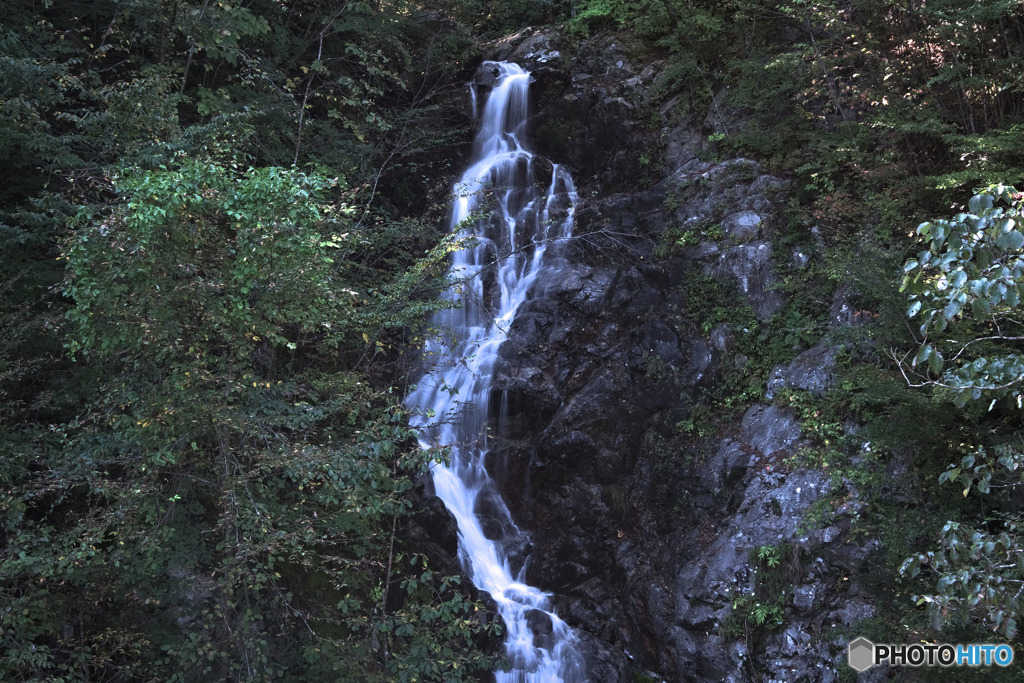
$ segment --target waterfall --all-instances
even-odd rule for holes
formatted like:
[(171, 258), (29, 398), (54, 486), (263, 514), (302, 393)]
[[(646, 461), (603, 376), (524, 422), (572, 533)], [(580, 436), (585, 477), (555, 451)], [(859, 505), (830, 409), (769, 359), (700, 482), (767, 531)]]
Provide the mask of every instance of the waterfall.
[[(433, 364), (406, 399), (422, 447), (450, 447), (450, 463), (434, 463), (431, 472), (436, 493), (457, 521), (459, 532), (459, 556), (464, 570), (478, 588), (494, 597), (506, 629), (506, 652), (512, 671), (496, 673), (498, 682), (583, 682), (585, 675), (572, 630), (551, 610), (550, 595), (524, 582), (526, 560), (520, 552), (529, 545), (526, 535), (517, 527), (484, 466), (488, 447), (487, 423), (493, 371), (499, 348), (531, 286), (544, 271), (544, 254), (550, 246), (570, 236), (577, 195), (570, 174), (555, 164), (546, 191), (535, 180), (535, 156), (525, 147), (530, 74), (514, 63), (485, 62), (482, 68), (496, 79), (482, 111), (472, 162), (453, 191), (452, 225), (469, 244), (454, 254), (448, 275), (460, 283), (449, 296), (456, 305), (433, 316), (433, 324), (442, 331), (424, 349), (424, 358)], [(477, 113), (476, 88), (472, 87), (473, 111)]]

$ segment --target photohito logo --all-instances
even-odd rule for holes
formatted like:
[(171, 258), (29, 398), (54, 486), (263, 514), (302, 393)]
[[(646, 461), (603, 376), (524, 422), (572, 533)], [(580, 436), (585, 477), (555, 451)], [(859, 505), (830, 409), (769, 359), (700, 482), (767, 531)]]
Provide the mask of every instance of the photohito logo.
[(1013, 663), (1014, 655), (1013, 649), (1007, 644), (974, 644), (962, 645), (917, 643), (913, 644), (875, 644), (862, 636), (848, 643), (848, 664), (857, 671), (862, 672), (875, 665), (887, 663), (894, 666), (995, 666), (1006, 667)]

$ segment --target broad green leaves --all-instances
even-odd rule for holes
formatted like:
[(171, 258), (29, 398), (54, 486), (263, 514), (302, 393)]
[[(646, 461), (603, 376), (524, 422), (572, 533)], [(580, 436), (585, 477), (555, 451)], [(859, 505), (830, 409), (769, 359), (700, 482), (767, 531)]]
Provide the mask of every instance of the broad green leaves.
[[(1021, 224), (1022, 198), (1013, 188), (997, 185), (977, 194), (969, 201), (967, 213), (956, 214), (953, 218), (922, 223), (916, 231), (927, 247), (904, 265), (903, 290), (910, 294), (907, 315), (919, 321), (918, 328), (923, 340), (912, 366), (925, 365), (936, 378), (935, 383), (949, 390), (958, 406), (983, 396), (1020, 395), (1018, 386), (1024, 379), (1024, 358), (1009, 349), (982, 356), (978, 352), (992, 349), (994, 343), (1013, 340), (1020, 331), (1012, 313), (1021, 302), (1024, 277), (1024, 235)], [(977, 331), (974, 339), (963, 339), (957, 330), (965, 325), (965, 319), (971, 319)], [(987, 344), (974, 346), (978, 340)]]
[[(970, 213), (958, 213), (953, 220), (939, 220), (923, 223), (917, 229), (918, 236), (927, 243), (928, 248), (906, 263), (903, 288), (911, 293), (911, 306), (907, 313), (913, 317), (920, 311), (924, 319), (920, 327), (921, 335), (927, 335), (933, 328), (942, 331), (967, 308), (976, 318), (984, 318), (1016, 306), (1021, 300), (1020, 281), (1024, 274), (1024, 234), (1019, 230), (1020, 202), (1014, 189), (995, 185), (984, 193), (974, 196), (969, 203)], [(1007, 207), (995, 205), (996, 198), (1008, 203)]]
[(900, 574), (916, 578), (924, 568), (937, 574), (936, 593), (912, 596), (917, 604), (927, 606), (937, 629), (945, 622), (970, 613), (980, 613), (990, 628), (1009, 640), (1016, 637), (1022, 605), (1019, 595), (1024, 584), (1024, 550), (1020, 543), (1019, 519), (1000, 516), (1002, 530), (996, 533), (981, 530), (951, 520), (943, 527), (940, 540), (940, 550), (921, 553), (905, 560), (900, 568)]
[[(923, 382), (950, 396), (961, 409), (970, 401), (988, 399), (991, 411), (999, 398), (1010, 396), (1020, 410), (1024, 379), (1024, 357), (1017, 347), (1024, 334), (1017, 317), (1024, 277), (1024, 234), (1021, 230), (1022, 196), (1012, 188), (997, 184), (978, 193), (968, 202), (968, 211), (947, 219), (922, 223), (916, 231), (927, 247), (904, 265), (903, 289), (911, 294), (907, 315), (920, 321), (918, 329), (923, 339), (911, 366), (925, 365), (932, 375)], [(945, 523), (937, 550), (918, 554), (904, 561), (900, 572), (913, 578), (926, 568), (936, 577), (935, 593), (915, 596), (918, 605), (928, 605), (937, 627), (946, 621), (976, 614), (1007, 639), (1015, 638), (1022, 605), (1019, 597), (1024, 586), (1024, 545), (1019, 513), (990, 514), (979, 529), (956, 520)], [(974, 490), (986, 496), (996, 487), (1022, 487), (1021, 469), (1024, 453), (1004, 442), (995, 444), (992, 457), (984, 446), (976, 446), (939, 476), (939, 482), (959, 485), (965, 498)]]

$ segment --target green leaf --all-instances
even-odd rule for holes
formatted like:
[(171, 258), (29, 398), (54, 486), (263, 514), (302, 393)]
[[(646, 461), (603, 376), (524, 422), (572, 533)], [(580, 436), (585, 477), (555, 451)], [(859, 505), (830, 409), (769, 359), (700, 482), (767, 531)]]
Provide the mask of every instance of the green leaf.
[(972, 301), (972, 312), (975, 318), (980, 319), (986, 318), (991, 314), (992, 306), (990, 302), (985, 299), (977, 298)]
[(979, 194), (974, 196), (970, 199), (968, 204), (969, 210), (972, 214), (979, 216), (993, 207), (994, 199), (990, 194)]

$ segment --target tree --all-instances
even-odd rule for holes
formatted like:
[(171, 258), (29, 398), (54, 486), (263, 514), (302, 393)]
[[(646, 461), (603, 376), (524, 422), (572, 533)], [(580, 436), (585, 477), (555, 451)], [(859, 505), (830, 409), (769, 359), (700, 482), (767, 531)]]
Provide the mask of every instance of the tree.
[(353, 367), (345, 351), (364, 346), (381, 314), (360, 312), (374, 297), (345, 282), (346, 260), (368, 236), (354, 226), (341, 180), (282, 168), (243, 169), (206, 160), (181, 160), (159, 171), (130, 170), (111, 180), (119, 199), (103, 212), (83, 212), (62, 257), (68, 266), (63, 291), (71, 301), (67, 346), (92, 382), (93, 400), (68, 424), (54, 426), (48, 439), (3, 467), (0, 506), (5, 536), (0, 563), (0, 593), (3, 597), (1, 675), (6, 681), (51, 676), (187, 681), (225, 678), (321, 680), (457, 680), (492, 663), (474, 644), (484, 626), (455, 579), (437, 575), (398, 538), (399, 522), (411, 506), (407, 493), (435, 455), (419, 449), (396, 396), (372, 387)]
[[(1024, 332), (1015, 312), (1022, 299), (1021, 285), (1024, 281), (1024, 232), (1020, 223), (1023, 195), (1006, 186), (993, 186), (971, 198), (967, 213), (959, 213), (951, 220), (939, 220), (923, 223), (917, 228), (918, 235), (928, 243), (928, 248), (906, 263), (903, 290), (910, 294), (909, 318), (920, 318), (921, 345), (910, 366), (926, 364), (933, 376), (920, 378), (918, 385), (930, 385), (950, 393), (955, 403), (961, 407), (969, 400), (996, 399), (1009, 395), (1020, 406), (1024, 381), (1024, 356), (1016, 352), (1013, 345), (1024, 338)], [(937, 343), (930, 340), (934, 333), (946, 334)]]
[[(455, 578), (439, 576), (403, 542), (410, 488), (437, 453), (424, 453), (411, 435), (393, 380), (401, 371), (388, 349), (432, 311), (448, 241), (422, 255), (442, 236), (436, 227), (398, 213), (387, 173), (415, 154), (434, 163), (444, 142), (435, 112), (468, 40), (445, 46), (446, 34), (405, 2), (102, 0), (87, 3), (11, 0), (0, 33), (0, 147), (5, 160), (0, 191), (0, 436), (0, 679), (190, 680), (234, 677), (345, 680), (457, 679), (491, 663), (478, 644), (481, 612)], [(415, 167), (403, 173), (423, 187), (442, 180)]]
[[(1019, 222), (1024, 208), (1024, 196), (1009, 186), (991, 186), (973, 196), (966, 211), (948, 219), (925, 222), (916, 230), (928, 247), (906, 263), (903, 288), (910, 293), (909, 317), (920, 319), (921, 343), (912, 361), (897, 357), (905, 376), (913, 375), (912, 385), (930, 387), (962, 409), (970, 402), (988, 401), (989, 411), (1006, 398), (1019, 412), (1024, 394), (1024, 356), (1017, 350), (1024, 337), (1024, 325), (1018, 315), (1024, 278), (1024, 233)], [(1012, 493), (1024, 485), (1024, 450), (1018, 413), (987, 430), (986, 443), (962, 446), (967, 451), (938, 478), (940, 482), (961, 484), (964, 498), (972, 493), (989, 498), (988, 504), (964, 521), (949, 520), (942, 529), (939, 548), (907, 558), (900, 569), (903, 574), (917, 577), (924, 568), (936, 575), (935, 593), (914, 596), (919, 604), (928, 604), (937, 624), (978, 616), (1007, 638), (1014, 638), (1023, 606), (1020, 596), (1024, 587), (1024, 516)]]

